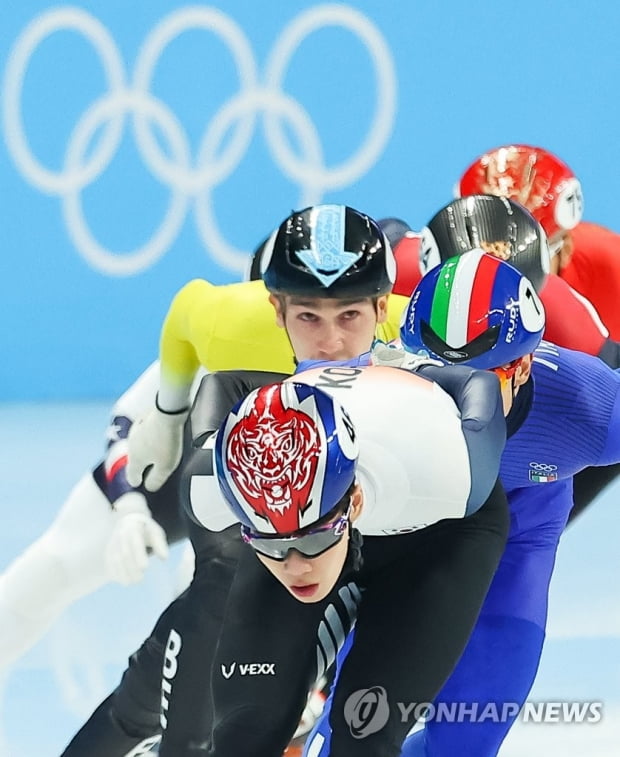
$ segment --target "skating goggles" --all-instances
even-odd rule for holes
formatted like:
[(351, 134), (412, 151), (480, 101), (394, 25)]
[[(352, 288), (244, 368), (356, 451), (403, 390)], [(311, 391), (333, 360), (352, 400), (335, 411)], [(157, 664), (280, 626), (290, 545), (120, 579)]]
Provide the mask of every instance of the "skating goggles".
[(517, 369), (522, 362), (522, 358), (518, 358), (507, 365), (491, 369), (490, 370), (498, 376), (502, 387), (507, 384), (514, 375)]
[(347, 511), (334, 520), (309, 530), (300, 535), (294, 535), (283, 537), (277, 534), (269, 535), (254, 532), (246, 526), (241, 526), (241, 534), (244, 541), (248, 544), (258, 553), (273, 560), (284, 561), (290, 550), (295, 550), (308, 559), (316, 558), (340, 542), (345, 532), (349, 518), (351, 506), (349, 505)]

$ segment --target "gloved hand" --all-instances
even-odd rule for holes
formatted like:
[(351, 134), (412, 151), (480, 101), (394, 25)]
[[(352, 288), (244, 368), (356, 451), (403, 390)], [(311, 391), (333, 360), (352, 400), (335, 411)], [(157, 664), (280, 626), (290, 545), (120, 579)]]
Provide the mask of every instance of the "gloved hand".
[(163, 561), (168, 557), (168, 547), (165, 532), (152, 517), (143, 494), (136, 492), (127, 492), (115, 502), (114, 513), (116, 521), (109, 541), (106, 547), (105, 556), (106, 568), (111, 579), (124, 585), (140, 582), (148, 566), (149, 550)]
[[(310, 693), (299, 723), (290, 745), (297, 745), (301, 742), (302, 747), (306, 738), (322, 714), (325, 705), (326, 697), (322, 690), (326, 680), (322, 679)], [(286, 752), (287, 757), (289, 753)]]
[(131, 487), (139, 487), (143, 482), (147, 491), (158, 491), (181, 461), (183, 438), (183, 428), (189, 412), (187, 409), (173, 413), (164, 412), (156, 405), (146, 416), (133, 424), (129, 430), (128, 441), (128, 460), (126, 468), (126, 478)]
[(442, 366), (442, 363), (427, 356), (414, 354), (406, 351), (402, 347), (395, 345), (391, 346), (383, 342), (377, 342), (373, 347), (371, 354), (372, 365), (394, 367), (401, 368), (413, 371), (424, 365), (431, 365)]

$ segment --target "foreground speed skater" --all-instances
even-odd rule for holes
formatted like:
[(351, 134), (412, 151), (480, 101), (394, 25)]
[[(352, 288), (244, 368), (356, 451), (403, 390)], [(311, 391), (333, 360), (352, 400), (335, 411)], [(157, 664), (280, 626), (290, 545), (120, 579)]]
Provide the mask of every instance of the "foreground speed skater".
[[(223, 495), (241, 525), (242, 538), (250, 548), (241, 554), (211, 671), (212, 725), (209, 754), (279, 755), (290, 739), (311, 684), (322, 671), (335, 642), (330, 640), (339, 623), (333, 608), (353, 585), (358, 599), (355, 642), (332, 696), (344, 708), (351, 695), (379, 682), (396, 696), (419, 698), (439, 684), (458, 658), (503, 542), (503, 495), (493, 484), (496, 460), (501, 454), (504, 424), (497, 378), (481, 372), (424, 365), (418, 375), (398, 369), (326, 365), (297, 373), (291, 380), (264, 386), (240, 401), (225, 418), (215, 441), (216, 472)], [(345, 722), (337, 723), (332, 734), (329, 754), (385, 755), (404, 739), (406, 728), (397, 716), (360, 741)], [(269, 659), (276, 674), (247, 680), (229, 673), (231, 659)], [(190, 499), (191, 512), (208, 526), (213, 515), (207, 498)], [(325, 460), (315, 447), (325, 439), (329, 448), (338, 439), (343, 454), (328, 453)], [(351, 466), (350, 442), (360, 446), (357, 467)], [(345, 413), (340, 421), (331, 421), (331, 407), (341, 405)], [(449, 461), (450, 476), (441, 476), (443, 453)], [(451, 400), (432, 377), (450, 387)], [(315, 431), (307, 421), (310, 414), (318, 420)]]

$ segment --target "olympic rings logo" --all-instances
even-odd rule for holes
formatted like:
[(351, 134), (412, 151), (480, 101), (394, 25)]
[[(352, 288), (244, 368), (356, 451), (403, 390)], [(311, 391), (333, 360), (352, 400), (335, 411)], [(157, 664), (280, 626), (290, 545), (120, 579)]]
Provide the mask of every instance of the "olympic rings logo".
[[(5, 73), (3, 112), (6, 142), (16, 165), (26, 180), (41, 191), (61, 197), (64, 220), (75, 247), (93, 267), (109, 275), (130, 276), (153, 265), (175, 241), (193, 201), (198, 230), (206, 249), (220, 265), (237, 274), (245, 269), (248, 254), (229, 244), (218, 228), (211, 200), (212, 191), (234, 173), (248, 149), (259, 115), (270, 155), (282, 173), (300, 188), (299, 207), (319, 203), (326, 192), (347, 187), (364, 175), (380, 156), (392, 132), (396, 106), (396, 75), (391, 53), (379, 30), (362, 14), (348, 5), (318, 5), (299, 14), (284, 29), (271, 51), (261, 81), (250, 43), (240, 26), (224, 13), (214, 7), (187, 6), (170, 13), (154, 27), (140, 48), (131, 82), (127, 81), (123, 60), (114, 39), (100, 21), (79, 7), (60, 7), (41, 14), (24, 29), (11, 49)], [(336, 166), (325, 166), (322, 145), (316, 127), (301, 104), (282, 90), (283, 80), (292, 57), (306, 37), (325, 26), (341, 26), (359, 38), (372, 60), (376, 77), (376, 99), (373, 121), (358, 151)], [(23, 84), (30, 59), (43, 40), (60, 29), (79, 32), (100, 56), (108, 90), (88, 107), (74, 127), (69, 138), (61, 171), (52, 171), (35, 157), (26, 137), (21, 109)], [(82, 207), (81, 192), (100, 177), (115, 156), (124, 134), (126, 118), (130, 115), (132, 130), (141, 157), (151, 174), (170, 190), (170, 200), (161, 222), (147, 243), (128, 252), (116, 253), (102, 246), (89, 229)], [(191, 153), (187, 132), (168, 106), (149, 92), (157, 60), (170, 42), (183, 32), (198, 29), (215, 33), (230, 51), (238, 72), (239, 89), (220, 109), (205, 127), (195, 159)], [(155, 125), (167, 143), (168, 155), (163, 152), (152, 130)], [(293, 133), (301, 155), (296, 155), (285, 129)], [(94, 137), (99, 134), (97, 144), (90, 150)]]
[(554, 464), (544, 464), (540, 463), (530, 462), (529, 466), (532, 469), (539, 472), (550, 473), (558, 470), (558, 466)]

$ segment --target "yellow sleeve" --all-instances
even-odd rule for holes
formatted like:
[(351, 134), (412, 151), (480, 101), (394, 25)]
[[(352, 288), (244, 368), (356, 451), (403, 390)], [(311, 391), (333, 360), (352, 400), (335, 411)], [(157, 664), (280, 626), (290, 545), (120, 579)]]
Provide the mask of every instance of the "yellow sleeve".
[(409, 301), (409, 298), (401, 295), (391, 294), (388, 299), (388, 312), (386, 321), (378, 325), (376, 333), (377, 338), (385, 342), (389, 342), (400, 337), (400, 324), (403, 313)]
[(200, 364), (193, 336), (193, 313), (197, 305), (202, 304), (201, 315), (204, 319), (203, 326), (206, 330), (210, 331), (209, 316), (217, 310), (209, 305), (211, 300), (215, 298), (216, 287), (205, 280), (194, 279), (177, 292), (165, 317), (160, 336), (160, 384), (158, 396), (159, 406), (166, 410), (177, 410), (187, 406), (192, 382)]
[(192, 382), (198, 369), (201, 365), (210, 371), (243, 369), (293, 373), (295, 364), (292, 349), (285, 330), (277, 327), (274, 308), (269, 301), (269, 295), (262, 281), (255, 281), (215, 286), (204, 280), (196, 279), (184, 286), (174, 298), (163, 324), (160, 340), (160, 356), (161, 372), (158, 402), (161, 408), (169, 411), (178, 410), (187, 406)]

